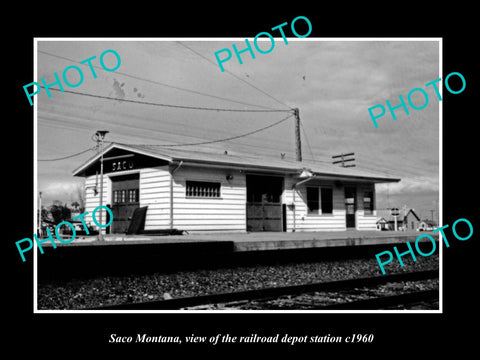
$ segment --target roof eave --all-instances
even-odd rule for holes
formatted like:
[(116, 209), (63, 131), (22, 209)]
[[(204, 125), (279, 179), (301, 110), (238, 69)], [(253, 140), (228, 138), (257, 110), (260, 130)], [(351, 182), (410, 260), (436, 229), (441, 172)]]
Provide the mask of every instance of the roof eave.
[(294, 174), (298, 173), (298, 169), (294, 169), (281, 167), (276, 167), (259, 165), (249, 164), (240, 164), (232, 162), (225, 161), (213, 162), (202, 160), (189, 159), (183, 158), (173, 158), (172, 162), (175, 163), (183, 162), (183, 165), (200, 166), (204, 166), (216, 168), (223, 168), (227, 167), (244, 171), (261, 171), (279, 173), (285, 174), (286, 173)]
[(331, 177), (336, 179), (345, 180), (361, 180), (372, 181), (376, 183), (398, 182), (402, 180), (399, 178), (387, 178), (371, 176), (358, 175), (340, 174), (332, 174), (320, 173), (316, 172), (315, 175), (320, 177)]
[[(218, 168), (226, 167), (246, 171), (259, 171), (275, 173), (290, 174), (295, 174), (302, 170), (303, 166), (300, 162), (298, 168), (277, 166), (270, 166), (250, 164), (243, 164), (227, 161), (209, 161), (201, 159), (190, 159), (185, 157), (173, 156), (168, 156), (156, 153), (148, 150), (117, 143), (111, 143), (104, 149), (103, 154), (106, 154), (114, 148), (134, 152), (143, 155), (163, 160), (172, 163), (177, 163), (182, 162), (186, 165), (206, 166)], [(319, 177), (345, 181), (352, 180), (362, 180), (377, 183), (398, 182), (402, 179), (396, 178), (387, 178), (383, 177), (348, 174), (334, 174), (330, 173), (314, 172), (315, 175)], [(100, 159), (102, 154), (96, 154), (79, 167), (73, 171), (73, 176), (83, 176), (86, 169)]]
[[(300, 166), (295, 169), (288, 167), (277, 167), (258, 165), (244, 165), (226, 161), (218, 162), (209, 162), (202, 160), (197, 160), (177, 157), (172, 159), (172, 162), (176, 163), (183, 162), (183, 165), (204, 166), (219, 168), (229, 167), (233, 169), (237, 169), (247, 171), (265, 171), (286, 174), (296, 174), (304, 168)], [(355, 175), (333, 174), (314, 172), (317, 177), (330, 178), (337, 180), (359, 180), (372, 181), (376, 183), (397, 182), (402, 180), (399, 178), (392, 178), (374, 177)]]
[[(104, 155), (110, 151), (114, 148), (130, 151), (143, 155), (156, 158), (167, 161), (171, 163), (174, 160), (170, 157), (162, 155), (154, 154), (150, 152), (120, 144), (115, 143), (111, 143), (104, 149), (103, 153)], [(101, 158), (101, 154), (97, 154), (85, 162), (84, 164), (72, 171), (73, 176), (82, 176), (83, 172), (96, 161)]]

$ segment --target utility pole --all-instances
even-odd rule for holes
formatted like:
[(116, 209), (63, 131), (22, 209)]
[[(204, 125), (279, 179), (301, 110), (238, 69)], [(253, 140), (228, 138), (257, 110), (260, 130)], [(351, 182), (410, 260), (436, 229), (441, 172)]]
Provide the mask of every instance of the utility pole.
[(40, 236), (43, 236), (42, 227), (42, 192), (39, 192), (39, 200), (38, 205), (39, 209), (38, 214), (38, 228), (37, 230), (40, 234)]
[[(100, 145), (101, 158), (100, 165), (100, 190), (99, 197), (100, 195), (99, 203), (100, 208), (103, 204), (103, 141), (105, 137), (105, 136), (109, 131), (104, 130), (100, 130), (95, 133), (95, 137), (97, 141)], [(105, 229), (101, 228), (99, 229), (99, 233), (98, 240), (100, 241), (104, 241), (104, 239), (103, 234), (104, 230)], [(100, 210), (100, 219), (99, 223), (103, 225), (103, 210)]]
[(337, 160), (332, 162), (334, 164), (342, 163), (342, 167), (355, 167), (355, 164), (347, 165), (345, 165), (345, 162), (353, 161), (356, 159), (352, 158), (346, 159), (345, 157), (354, 155), (354, 153), (346, 153), (348, 154), (343, 154), (332, 156), (332, 159), (341, 158), (341, 160)]
[(302, 157), (301, 138), (300, 125), (299, 108), (295, 108), (294, 110), (295, 122), (295, 146), (296, 160), (298, 161), (302, 161)]

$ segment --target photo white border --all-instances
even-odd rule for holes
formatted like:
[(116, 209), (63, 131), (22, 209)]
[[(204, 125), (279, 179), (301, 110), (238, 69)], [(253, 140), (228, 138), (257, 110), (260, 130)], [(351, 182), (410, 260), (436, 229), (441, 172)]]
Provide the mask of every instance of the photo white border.
[[(443, 314), (443, 243), (440, 238), (438, 244), (442, 243), (439, 250), (439, 309), (435, 310), (81, 310), (38, 310), (38, 294), (37, 287), (38, 283), (37, 270), (38, 251), (34, 250), (33, 261), (34, 276), (33, 281), (33, 313), (38, 314), (130, 314), (156, 314), (160, 313), (169, 314), (253, 314), (282, 314), (286, 315), (293, 314), (412, 314)], [(87, 41), (91, 42), (100, 41), (166, 41), (170, 42), (177, 41), (243, 41), (247, 39), (253, 41), (254, 37), (246, 38), (233, 37), (219, 38), (131, 38), (84, 38), (55, 37), (51, 38), (33, 38), (34, 64), (34, 82), (38, 82), (37, 70), (38, 60), (38, 41)], [(439, 41), (439, 78), (442, 78), (443, 62), (443, 37), (402, 37), (340, 38), (336, 37), (328, 38), (315, 37), (297, 38), (287, 37), (288, 41), (372, 41)], [(443, 143), (442, 139), (443, 133), (443, 101), (439, 101), (439, 227), (443, 226), (443, 182), (442, 178), (443, 170)], [(38, 143), (37, 112), (38, 108), (37, 101), (34, 101), (34, 188), (33, 200), (34, 204), (34, 224), (33, 229), (37, 230), (38, 218), (38, 187), (37, 158)], [(439, 86), (439, 91), (443, 96), (443, 87)], [(275, 41), (283, 41), (282, 38), (274, 37)], [(268, 39), (257, 39), (263, 41)]]

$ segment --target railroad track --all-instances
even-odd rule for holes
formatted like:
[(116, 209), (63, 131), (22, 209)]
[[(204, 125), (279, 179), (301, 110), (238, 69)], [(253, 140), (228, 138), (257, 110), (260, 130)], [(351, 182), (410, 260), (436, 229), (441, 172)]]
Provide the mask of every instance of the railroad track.
[[(373, 277), (352, 279), (329, 282), (323, 282), (298, 285), (258, 289), (234, 292), (186, 297), (163, 300), (102, 306), (93, 308), (95, 310), (173, 310), (195, 308), (217, 304), (224, 304), (226, 308), (253, 301), (266, 301), (288, 296), (326, 291), (335, 291), (377, 286), (391, 282), (418, 281), (438, 278), (438, 270), (428, 270), (430, 271), (411, 272)], [(405, 303), (428, 301), (438, 297), (438, 289), (424, 292), (414, 292), (395, 296), (383, 297), (339, 304), (320, 306), (312, 305), (311, 309), (371, 309)]]
[[(261, 310), (352, 310), (405, 309), (414, 306), (424, 309), (438, 308), (438, 289), (430, 290), (416, 291), (394, 295), (375, 297), (364, 299), (349, 301), (343, 301), (335, 303), (324, 304), (324, 299), (317, 300), (313, 295), (309, 301), (294, 299), (282, 299), (254, 301), (254, 308), (259, 308), (259, 304)], [(240, 304), (239, 303), (230, 305), (243, 307), (247, 305), (247, 309), (252, 309), (252, 304), (248, 303)], [(230, 304), (226, 304), (223, 308), (228, 308)]]
[(376, 309), (388, 309), (406, 306), (406, 305), (410, 306), (414, 305), (428, 307), (433, 302), (437, 302), (439, 295), (438, 289), (432, 290), (417, 291), (398, 295), (384, 296), (374, 298), (336, 304), (321, 306), (316, 309), (336, 310), (337, 309), (371, 310)]

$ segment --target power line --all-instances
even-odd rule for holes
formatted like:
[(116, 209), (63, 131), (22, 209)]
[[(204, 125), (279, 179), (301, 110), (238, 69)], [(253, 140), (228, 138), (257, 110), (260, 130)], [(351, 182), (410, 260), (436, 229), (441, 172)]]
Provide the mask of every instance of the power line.
[[(171, 88), (182, 91), (193, 93), (199, 95), (205, 96), (222, 100), (236, 103), (249, 106), (266, 109), (273, 109), (266, 106), (252, 104), (236, 100), (209, 94), (195, 90), (189, 89), (184, 88), (148, 79), (143, 78), (125, 73), (118, 70), (114, 73), (119, 74), (138, 80), (162, 86)], [(38, 50), (38, 52), (47, 55), (72, 62), (79, 63), (79, 61), (66, 57), (61, 56), (44, 51)], [(97, 66), (92, 66), (98, 69), (102, 69)]]
[(70, 158), (75, 157), (87, 152), (95, 149), (97, 147), (91, 147), (81, 152), (70, 155), (64, 157), (51, 159), (39, 159), (36, 161), (55, 161), (64, 160)]
[(134, 100), (116, 98), (107, 96), (91, 94), (87, 93), (70, 91), (68, 90), (63, 90), (52, 88), (51, 90), (78, 95), (110, 100), (132, 103), (155, 106), (186, 109), (194, 110), (198, 110), (230, 112), (288, 112), (291, 110), (278, 110), (280, 109), (264, 110), (233, 109), (221, 108), (215, 108), (203, 107), (191, 106), (177, 105), (161, 103), (157, 103)]
[[(390, 167), (390, 165), (379, 164), (377, 160), (367, 158), (367, 157), (363, 156), (359, 159), (360, 163), (359, 166), (365, 168), (369, 168), (368, 166), (372, 166), (376, 168), (374, 169), (370, 168), (370, 169), (377, 171), (381, 171), (385, 172), (385, 170), (393, 171), (394, 172), (398, 173), (398, 168), (394, 168)], [(415, 177), (420, 179), (419, 171), (424, 170), (424, 169), (420, 167), (419, 166), (418, 171), (411, 170), (407, 167), (402, 167), (401, 172), (401, 173), (405, 175), (405, 174), (409, 177)]]
[[(259, 88), (245, 80), (245, 79), (241, 78), (228, 70), (225, 69), (225, 72), (248, 85), (267, 96), (272, 99), (278, 103), (287, 107), (292, 110), (294, 109), (292, 108), (283, 102), (274, 97), (265, 91)], [(210, 63), (217, 67), (217, 64), (208, 58), (179, 41), (176, 42), (178, 43), (191, 51), (204, 59)]]
[(304, 135), (305, 139), (313, 160), (315, 161), (315, 157), (312, 150), (311, 146), (310, 146), (306, 132), (303, 126), (303, 124), (300, 120), (300, 126)]
[[(172, 144), (149, 144), (146, 146), (153, 146), (172, 147), (189, 146), (210, 144), (232, 140), (248, 136), (260, 132), (277, 125), (285, 121), (294, 115), (292, 113), (286, 117), (274, 123), (264, 127), (243, 134), (230, 137), (221, 139), (205, 141), (201, 142), (194, 143)], [(139, 145), (144, 146), (147, 144), (134, 144), (120, 143), (116, 142), (119, 144), (126, 145)]]
[[(374, 168), (362, 163), (367, 161), (367, 158), (362, 158), (360, 168), (363, 168), (386, 174), (391, 176), (394, 175), (388, 172), (386, 167), (381, 165), (375, 164), (375, 168)], [(331, 161), (321, 160), (315, 158), (312, 162), (320, 163), (331, 164)], [(65, 158), (60, 158), (58, 159), (42, 159), (38, 161), (50, 161), (61, 160)], [(410, 178), (423, 179), (418, 176), (413, 175), (413, 173), (406, 176)], [(261, 146), (249, 145), (249, 147), (254, 147), (263, 149), (266, 147)], [(181, 144), (176, 144), (173, 146), (184, 146)], [(151, 145), (154, 146), (169, 146), (167, 145)], [(305, 128), (301, 125), (303, 130), (305, 136)], [(194, 144), (200, 144), (205, 142), (191, 143)], [(273, 124), (266, 127), (274, 126), (276, 124)], [(138, 145), (149, 145), (147, 144), (135, 144)], [(307, 144), (310, 148), (310, 146), (307, 139)], [(46, 118), (45, 118), (45, 120), (51, 120)], [(265, 128), (261, 128), (260, 131)], [(193, 137), (201, 138), (197, 136)], [(215, 142), (219, 142), (216, 139)], [(189, 143), (185, 145), (191, 145)], [(64, 157), (69, 158), (70, 156)], [(130, 145), (135, 145), (134, 143)], [(56, 120), (53, 122), (57, 122)], [(95, 147), (91, 149), (95, 149)], [(176, 133), (171, 133), (174, 134)], [(241, 137), (243, 136), (238, 136)], [(130, 144), (125, 144), (128, 145)]]
[[(78, 120), (74, 119), (69, 122), (64, 121), (69, 117), (62, 117), (62, 120), (49, 117), (54, 114), (41, 115), (42, 110), (39, 110), (38, 119), (43, 121), (39, 121), (39, 125), (52, 127), (61, 129), (86, 131), (90, 132), (91, 127), (85, 126), (79, 126)], [(277, 154), (282, 151), (285, 151), (285, 141), (281, 147), (276, 146), (272, 143), (265, 143), (265, 140), (258, 139), (255, 143), (249, 142), (247, 146), (240, 138), (238, 141), (232, 141), (229, 143), (238, 145), (250, 151), (254, 148), (258, 149), (262, 152), (267, 151)], [(190, 134), (191, 135), (186, 135), (185, 131), (176, 131), (160, 130), (148, 128), (146, 129), (147, 133), (142, 134), (141, 137), (150, 139), (155, 142), (159, 142), (159, 137), (158, 133), (164, 136), (175, 137), (179, 136), (191, 138), (196, 138), (189, 141), (193, 141), (199, 139), (204, 140), (204, 137)], [(123, 127), (128, 128), (124, 131), (128, 131), (132, 136), (131, 130), (139, 130), (138, 126), (122, 124), (121, 125), (115, 124), (117, 128)], [(114, 124), (107, 122), (103, 122), (103, 127), (114, 126)], [(317, 158), (322, 155), (317, 154), (315, 161), (318, 162), (322, 162)], [(331, 161), (322, 161), (325, 163), (331, 164)], [(182, 126), (179, 122), (176, 126)], [(146, 142), (141, 145), (148, 145)]]
[[(140, 128), (145, 131), (140, 137), (150, 139), (152, 143), (157, 143), (160, 141), (172, 141), (173, 138), (178, 139), (178, 143), (183, 142), (205, 141), (205, 136), (201, 136), (192, 134), (187, 134), (187, 130), (189, 131), (193, 129), (192, 127), (182, 125), (181, 123), (175, 123), (175, 128), (179, 131), (171, 131), (164, 129)], [(83, 126), (79, 127), (79, 123), (76, 119), (72, 119), (72, 122), (65, 122), (63, 119), (68, 119), (63, 117), (62, 116), (62, 120), (50, 117), (50, 114), (44, 116), (39, 114), (39, 125), (52, 126), (69, 130), (71, 129), (91, 132), (91, 127), (87, 126)], [(262, 152), (266, 151), (272, 151), (277, 153), (283, 150), (275, 146), (265, 146), (265, 139), (262, 140), (258, 139), (253, 143), (251, 142), (247, 145), (241, 139), (231, 141), (230, 144), (237, 144), (250, 150), (253, 148), (258, 149)], [(133, 135), (132, 131), (139, 130), (138, 126), (122, 124), (114, 124), (110, 122), (102, 122), (104, 127), (115, 126), (117, 130), (124, 127), (129, 134)], [(232, 134), (232, 130), (226, 133), (228, 134), (220, 134), (216, 137), (228, 136)], [(185, 128), (185, 130), (180, 130), (180, 127)], [(145, 146), (148, 142), (141, 143)], [(245, 128), (242, 124), (242, 130)], [(178, 138), (180, 135), (182, 139)]]

